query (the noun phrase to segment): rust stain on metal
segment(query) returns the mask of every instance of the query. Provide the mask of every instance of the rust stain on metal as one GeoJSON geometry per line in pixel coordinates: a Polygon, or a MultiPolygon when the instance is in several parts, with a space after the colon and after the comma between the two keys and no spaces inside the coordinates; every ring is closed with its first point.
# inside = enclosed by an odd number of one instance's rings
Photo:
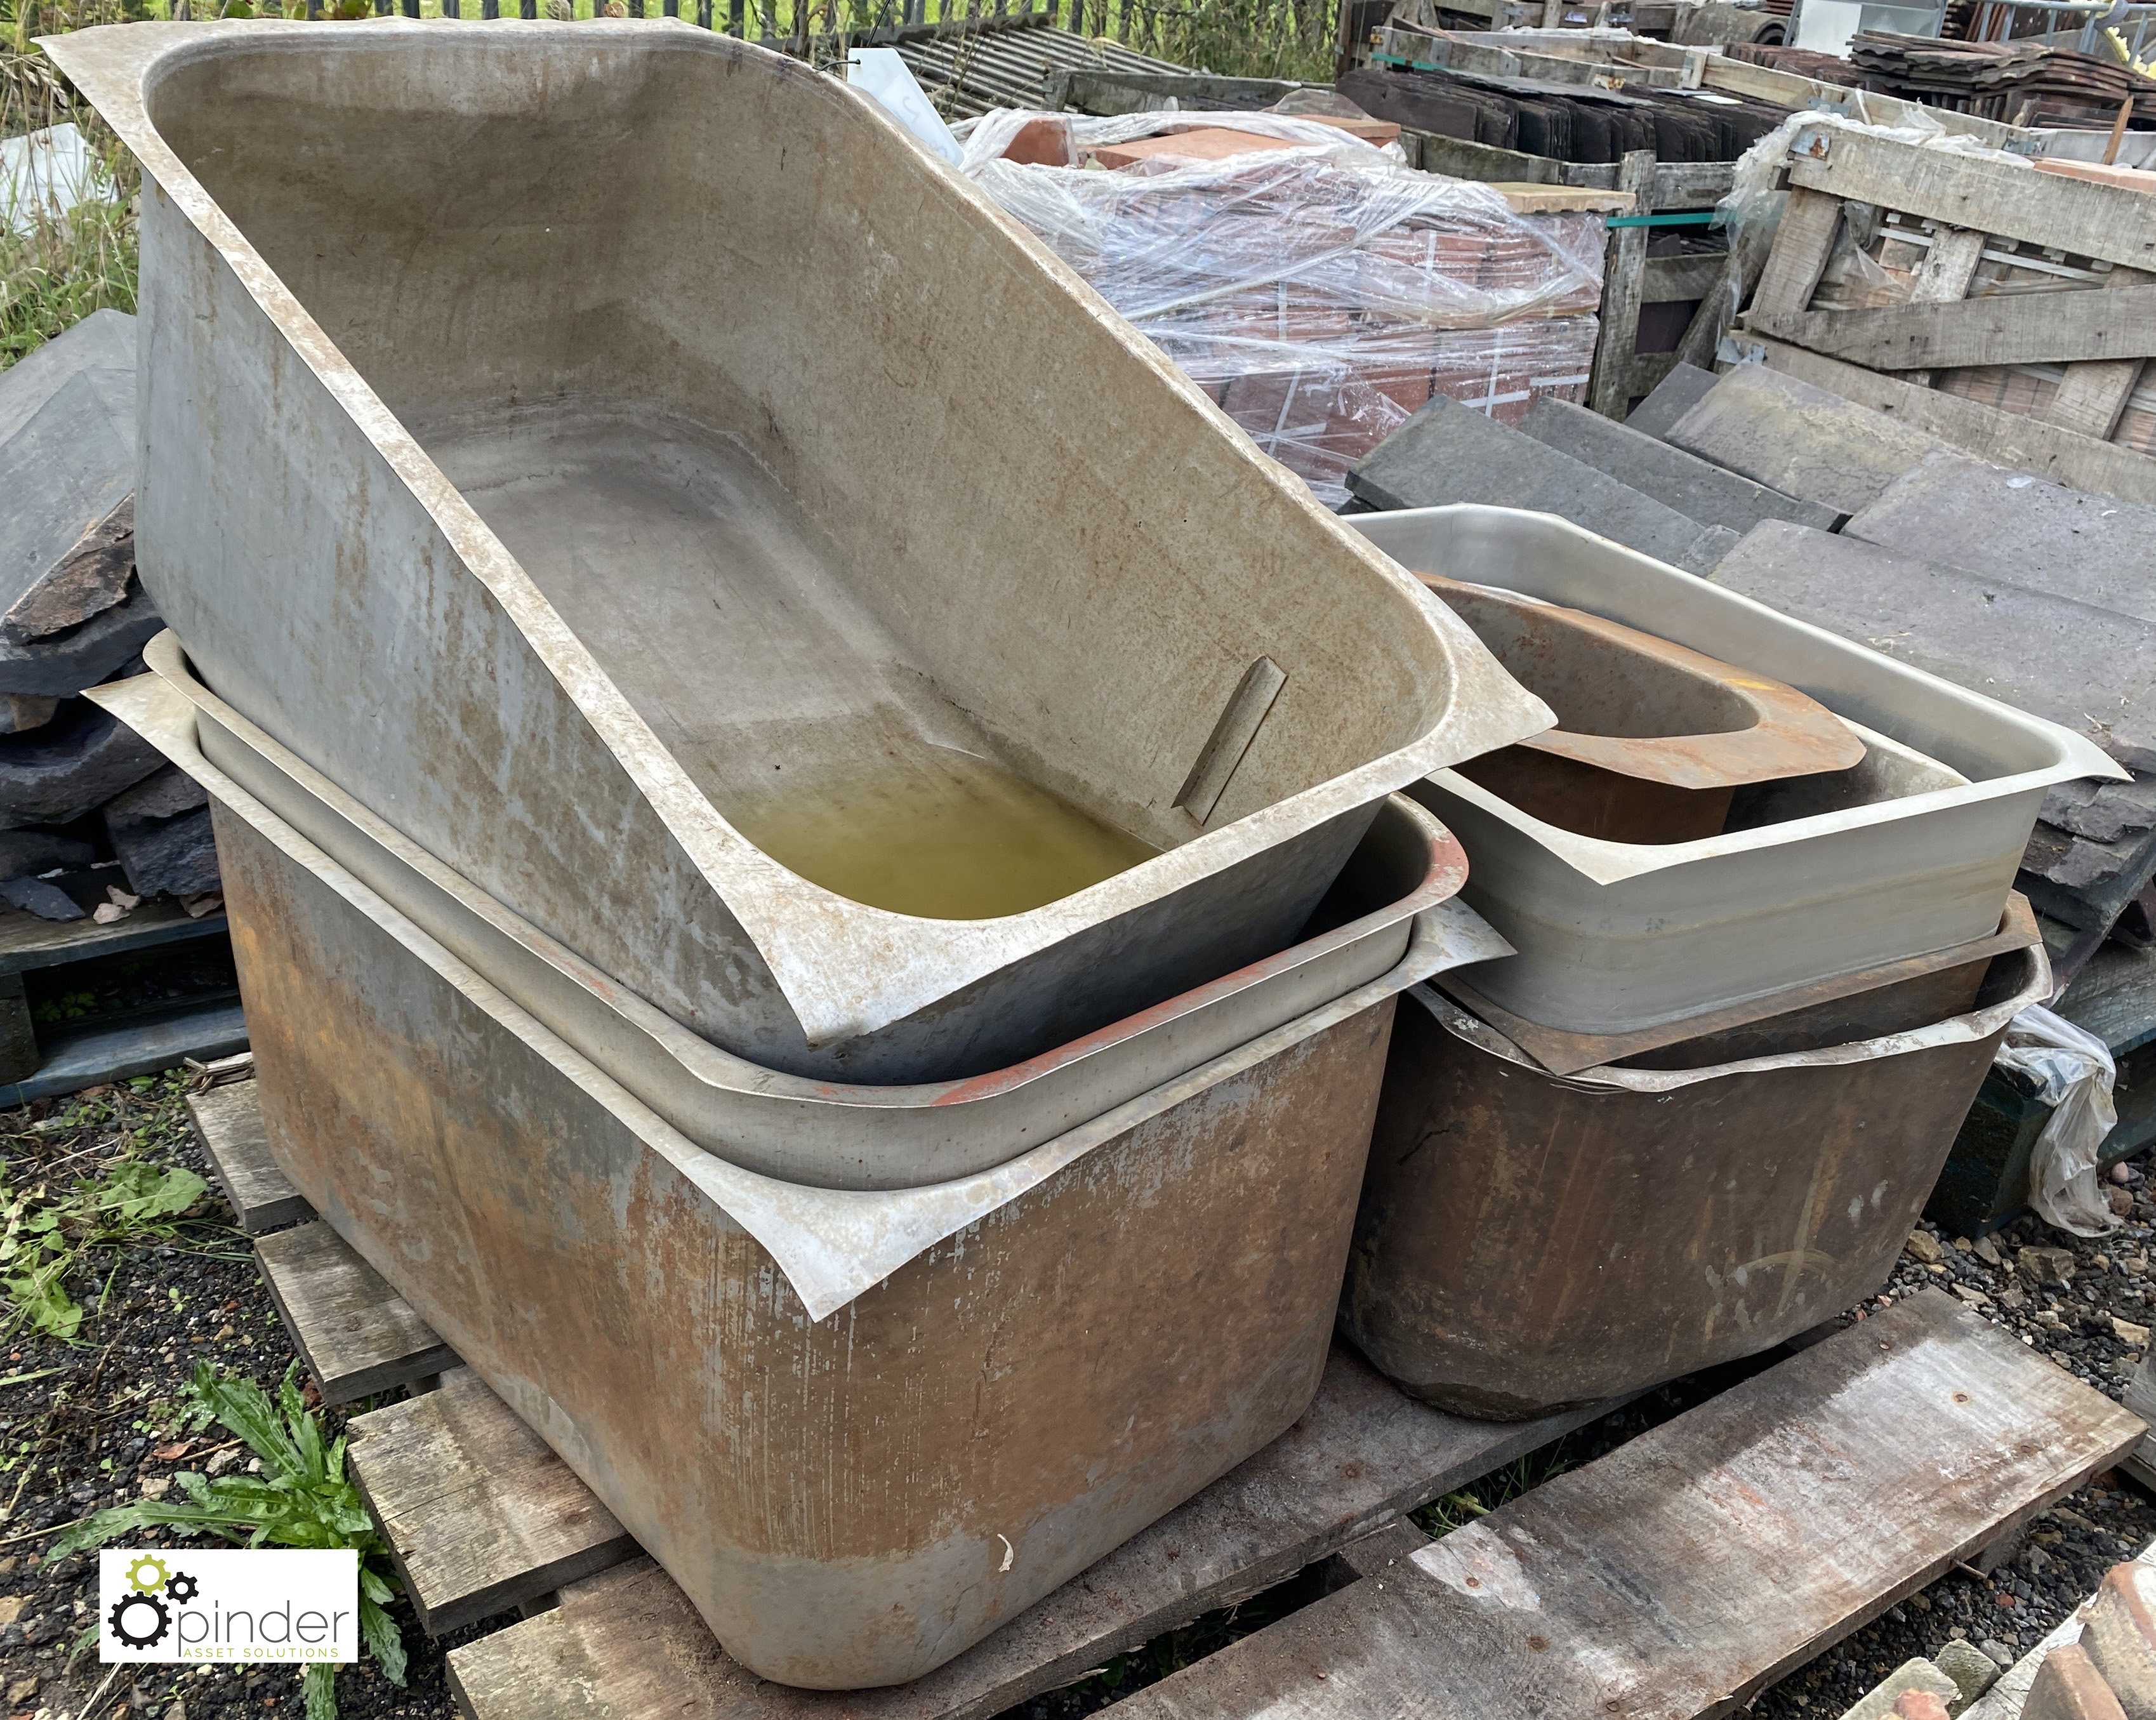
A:
{"type": "Polygon", "coordinates": [[[462,968],[430,967],[395,932],[220,808],[218,816],[234,938],[273,1151],[307,1198],[542,1435],[682,1586],[730,1654],[764,1676],[814,1687],[850,1687],[911,1679],[958,1652],[1287,1429],[1310,1402],[1324,1363],[1394,1009],[1389,1000],[1241,1068],[1149,1117],[981,1221],[927,1250],[827,1321],[812,1322],[767,1254],[638,1133],[639,1108],[593,1071],[553,1065],[495,1013],[499,998],[462,968]]]}
{"type": "Polygon", "coordinates": [[[1711,1067],[1675,1071],[1611,1069],[1560,1078],[1499,1051],[1502,1039],[1425,989],[1412,993],[1396,1027],[1342,1306],[1342,1330],[1378,1368],[1411,1393],[1456,1412],[1511,1420],[1615,1395],[1768,1348],[1856,1302],[1882,1282],[1922,1208],[2013,1009],[2049,985],[2041,948],[1996,958],[1979,1010],[1950,1023],[1852,1044],[1810,1042],[1799,1027],[1772,1048],[1754,1031],[1711,1067]]]}
{"type": "Polygon", "coordinates": [[[1509,671],[1558,711],[1558,727],[1454,768],[1529,814],[1559,828],[1614,842],[1676,843],[1720,834],[1738,785],[1851,768],[1865,758],[1865,742],[1826,707],[1789,685],[1599,615],[1433,574],[1418,576],[1472,629],[1509,671]]]}

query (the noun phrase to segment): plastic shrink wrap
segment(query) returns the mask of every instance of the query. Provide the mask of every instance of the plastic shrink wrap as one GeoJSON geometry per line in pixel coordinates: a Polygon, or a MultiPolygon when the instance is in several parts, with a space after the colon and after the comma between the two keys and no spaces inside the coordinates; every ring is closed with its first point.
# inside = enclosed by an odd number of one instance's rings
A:
{"type": "Polygon", "coordinates": [[[967,171],[998,203],[1049,244],[1207,392],[1265,450],[1301,476],[1328,506],[1346,501],[1345,472],[1434,395],[1445,395],[1514,424],[1541,395],[1583,398],[1595,345],[1605,234],[1600,213],[1517,214],[1494,187],[1408,169],[1398,152],[1313,119],[1274,114],[1152,113],[1102,119],[999,110],[963,128],[967,171]],[[1185,157],[1168,136],[1160,151],[1104,171],[1099,157],[1128,158],[1116,146],[1168,133],[1191,138],[1185,157]]]}

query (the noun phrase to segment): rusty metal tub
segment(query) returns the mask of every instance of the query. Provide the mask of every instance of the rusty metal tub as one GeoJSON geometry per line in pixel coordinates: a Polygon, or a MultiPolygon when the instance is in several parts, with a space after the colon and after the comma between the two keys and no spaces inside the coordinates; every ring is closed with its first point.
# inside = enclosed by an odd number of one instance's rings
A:
{"type": "Polygon", "coordinates": [[[824,1688],[908,1680],[952,1656],[1287,1429],[1311,1399],[1327,1352],[1397,989],[1428,963],[1415,952],[1392,973],[1033,1150],[1016,1167],[942,1189],[880,1194],[803,1189],[737,1169],[689,1141],[295,832],[213,770],[209,778],[234,938],[272,1153],[315,1207],[563,1458],[682,1586],[730,1654],[764,1677],[824,1688]],[[802,1212],[848,1206],[872,1230],[880,1214],[947,1195],[957,1216],[942,1240],[891,1260],[855,1296],[819,1319],[752,1225],[802,1228],[802,1212]]]}
{"type": "MultiPolygon", "coordinates": [[[[1839,1313],[1882,1284],[1922,1210],[2012,1015],[2048,995],[2051,978],[2041,942],[1996,958],[1973,1010],[1949,1019],[1853,1043],[1788,1050],[1693,1068],[1604,1067],[1568,1077],[1547,1074],[1502,1035],[1426,985],[1409,993],[1396,1025],[1341,1311],[1342,1331],[1383,1371],[1409,1392],[1460,1414],[1510,1420],[1616,1395],[1766,1348],[1839,1313]]],[[[1744,1050],[1759,1049],[1756,1028],[1736,1037],[1744,1050]]]]}
{"type": "Polygon", "coordinates": [[[1322,904],[1321,920],[1290,948],[1021,1064],[963,1081],[869,1087],[821,1082],[762,1069],[704,1041],[603,975],[400,835],[197,683],[169,632],[146,649],[151,673],[97,690],[91,695],[197,779],[230,778],[700,1145],[751,1171],[829,1189],[900,1189],[981,1173],[1389,973],[1407,958],[1418,927],[1450,965],[1510,949],[1474,916],[1450,903],[1467,874],[1460,847],[1434,816],[1404,796],[1390,796],[1322,904]]]}
{"type": "Polygon", "coordinates": [[[1349,521],[1408,568],[1510,590],[1600,616],[1786,683],[1876,737],[1860,768],[1739,790],[1723,834],[1676,844],[1624,844],[1577,834],[1531,817],[1454,769],[1439,773],[1412,791],[1462,839],[1473,868],[1464,896],[1519,949],[1517,957],[1473,971],[1471,983],[1504,1009],[1546,1027],[1580,1034],[1625,1034],[1771,1000],[1804,985],[1969,942],[1995,929],[2046,787],[2077,778],[2119,778],[2125,773],[2082,737],[1974,694],[1544,514],[1460,506],[1354,516],[1349,521]]]}
{"type": "Polygon", "coordinates": [[[844,1081],[916,1081],[979,1074],[1068,1040],[1279,949],[1296,933],[1390,790],[1551,721],[1443,608],[1325,511],[1063,264],[858,94],[794,61],[686,24],[378,22],[357,30],[274,22],[112,26],[45,44],[141,162],[143,479],[137,510],[142,582],[219,696],[423,848],[695,1033],[769,1068],[844,1081]],[[985,894],[927,911],[869,905],[827,849],[900,830],[930,846],[987,825],[985,804],[1020,839],[1053,825],[1055,877],[1015,906],[985,894]],[[1118,854],[1070,889],[1064,861],[1089,843],[1118,854]]]}

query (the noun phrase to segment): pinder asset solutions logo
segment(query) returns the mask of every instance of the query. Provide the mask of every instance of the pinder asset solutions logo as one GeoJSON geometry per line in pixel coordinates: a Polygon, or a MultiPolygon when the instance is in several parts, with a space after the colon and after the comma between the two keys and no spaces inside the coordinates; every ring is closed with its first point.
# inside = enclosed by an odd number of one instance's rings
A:
{"type": "Polygon", "coordinates": [[[352,1550],[258,1548],[131,1550],[107,1548],[100,1553],[100,1659],[105,1662],[351,1662],[359,1656],[357,1553],[352,1550]]]}

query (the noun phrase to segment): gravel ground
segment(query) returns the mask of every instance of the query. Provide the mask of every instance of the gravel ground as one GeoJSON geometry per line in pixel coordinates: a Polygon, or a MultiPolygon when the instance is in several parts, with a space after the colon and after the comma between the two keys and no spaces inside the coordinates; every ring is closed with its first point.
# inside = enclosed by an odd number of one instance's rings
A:
{"type": "MultiPolygon", "coordinates": [[[[119,1687],[89,1651],[75,1652],[96,1600],[94,1555],[45,1563],[39,1553],[50,1529],[157,1487],[175,1471],[239,1461],[218,1430],[189,1438],[179,1430],[176,1394],[199,1357],[273,1386],[294,1356],[241,1238],[213,1191],[168,1243],[114,1250],[80,1273],[70,1288],[88,1310],[75,1346],[18,1333],[0,1353],[0,1720],[80,1720],[95,1692],[95,1720],[237,1720],[300,1710],[295,1675],[280,1669],[213,1668],[119,1687]]],[[[2106,1474],[2038,1522],[2023,1549],[1991,1578],[1953,1572],[1759,1697],[1752,1711],[1763,1717],[1836,1716],[1896,1666],[1963,1636],[2006,1662],[2033,1646],[2091,1592],[2105,1569],[2156,1538],[2156,1506],[2115,1475],[2106,1474]]],[[[1926,1284],[1940,1284],[2114,1398],[2140,1356],[2156,1307],[2149,1181],[2138,1164],[2118,1204],[2133,1200],[2124,1228],[2102,1241],[2066,1237],[2025,1217],[1989,1241],[1968,1246],[1925,1227],[1879,1298],[1843,1317],[1845,1325],[1926,1284]]],[[[184,1123],[179,1081],[112,1087],[0,1116],[0,1188],[29,1189],[128,1153],[210,1174],[184,1123]]],[[[1316,1569],[1227,1614],[1215,1614],[1108,1664],[1102,1675],[1014,1708],[1005,1720],[1075,1720],[1319,1597],[1325,1582],[1316,1569]]],[[[1486,1507],[1597,1456],[1733,1383],[1742,1368],[1666,1388],[1466,1491],[1486,1507]]],[[[507,1622],[494,1620],[433,1645],[400,1607],[413,1665],[402,1691],[364,1663],[340,1675],[339,1706],[349,1720],[454,1715],[442,1671],[446,1648],[507,1622]]],[[[1421,1517],[1434,1532],[1457,1512],[1440,1505],[1421,1517]]],[[[324,1415],[332,1434],[367,1404],[324,1415]]]]}

